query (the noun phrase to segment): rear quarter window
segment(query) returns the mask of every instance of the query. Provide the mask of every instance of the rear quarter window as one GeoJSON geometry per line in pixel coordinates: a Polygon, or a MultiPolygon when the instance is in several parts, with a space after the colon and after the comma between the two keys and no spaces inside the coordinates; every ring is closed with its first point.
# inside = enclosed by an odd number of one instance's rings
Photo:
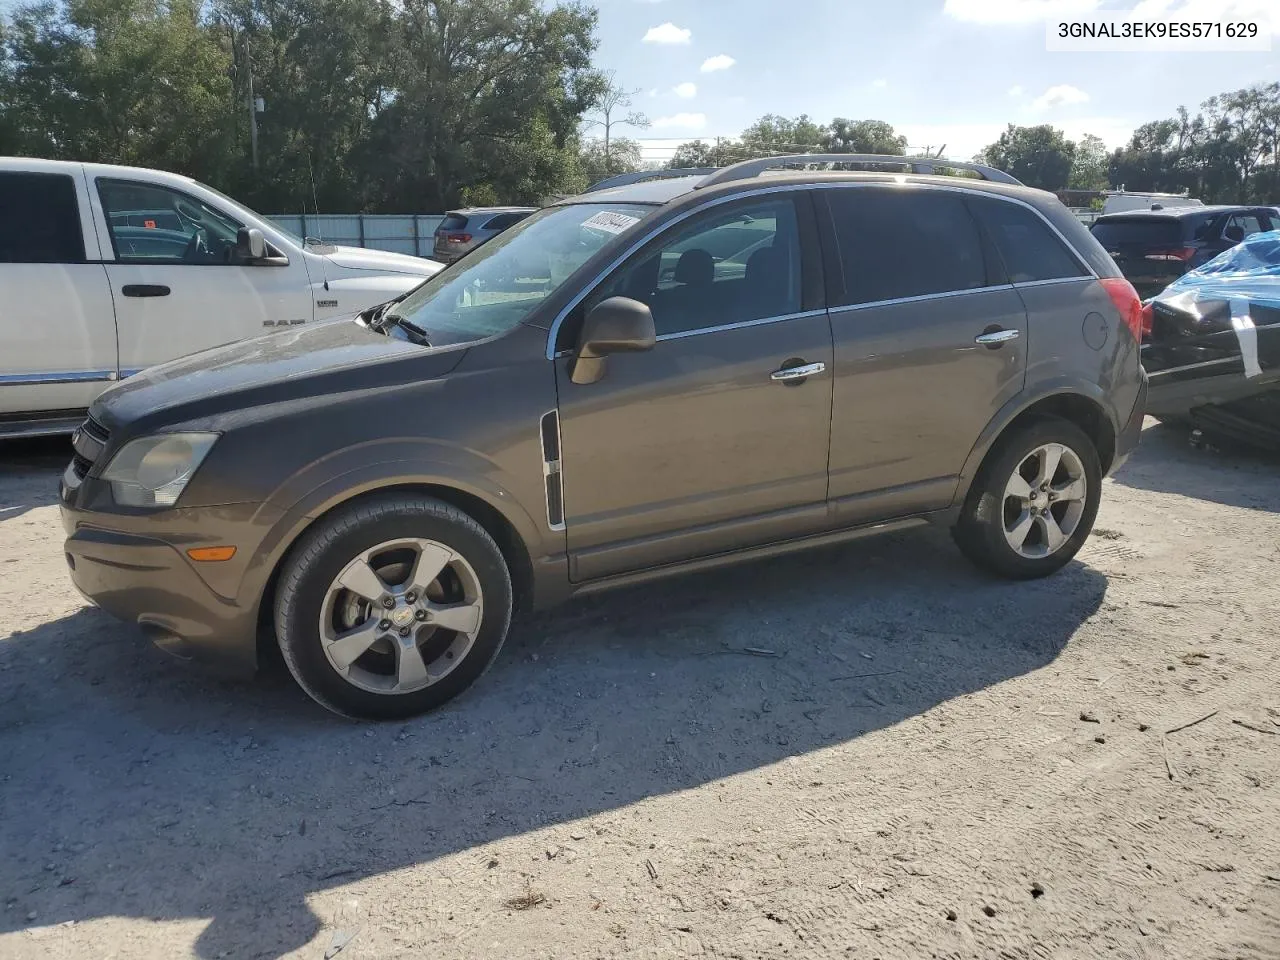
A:
{"type": "Polygon", "coordinates": [[[1026,283],[1088,276],[1088,272],[1076,256],[1052,230],[1038,213],[1019,203],[985,197],[969,196],[970,207],[993,243],[1004,266],[1008,280],[1013,283],[1026,283]]]}
{"type": "Polygon", "coordinates": [[[845,292],[831,291],[838,305],[861,304],[977,289],[987,285],[987,268],[980,234],[960,195],[949,191],[922,190],[914,191],[861,187],[822,191],[829,205],[845,292]]]}
{"type": "Polygon", "coordinates": [[[0,263],[81,263],[85,261],[85,250],[75,186],[71,177],[64,174],[0,172],[0,263]]]}

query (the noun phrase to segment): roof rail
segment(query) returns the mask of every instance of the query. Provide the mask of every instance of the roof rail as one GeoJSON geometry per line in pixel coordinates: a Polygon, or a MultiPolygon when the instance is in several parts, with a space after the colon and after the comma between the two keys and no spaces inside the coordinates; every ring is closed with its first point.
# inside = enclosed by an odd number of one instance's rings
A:
{"type": "Polygon", "coordinates": [[[716,167],[700,167],[698,168],[674,168],[631,172],[618,175],[597,182],[588,187],[585,193],[589,193],[597,191],[644,181],[695,176],[704,176],[718,172],[716,167]]]}
{"type": "Polygon", "coordinates": [[[696,190],[728,182],[753,178],[772,168],[798,164],[833,163],[851,163],[889,165],[904,167],[913,174],[933,174],[935,167],[974,171],[985,180],[1012,185],[1022,185],[1020,181],[1002,171],[982,164],[934,158],[921,158],[885,155],[843,154],[794,154],[748,160],[719,169],[698,184],[696,190]]]}

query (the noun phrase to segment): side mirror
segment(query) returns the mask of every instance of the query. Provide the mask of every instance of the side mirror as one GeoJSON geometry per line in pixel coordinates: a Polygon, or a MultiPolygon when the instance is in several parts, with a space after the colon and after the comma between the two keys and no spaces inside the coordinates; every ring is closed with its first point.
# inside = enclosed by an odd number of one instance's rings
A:
{"type": "Polygon", "coordinates": [[[243,263],[251,263],[263,260],[266,256],[266,243],[263,233],[256,228],[241,227],[237,232],[236,247],[237,259],[243,263]]]}
{"type": "Polygon", "coordinates": [[[1231,225],[1226,228],[1224,232],[1224,238],[1233,243],[1241,243],[1245,238],[1244,229],[1237,225],[1231,225]]]}
{"type": "Polygon", "coordinates": [[[616,353],[648,351],[656,344],[656,335],[653,317],[649,307],[643,303],[626,297],[611,297],[594,306],[585,316],[571,375],[572,382],[582,385],[594,383],[604,376],[607,355],[616,353]]]}

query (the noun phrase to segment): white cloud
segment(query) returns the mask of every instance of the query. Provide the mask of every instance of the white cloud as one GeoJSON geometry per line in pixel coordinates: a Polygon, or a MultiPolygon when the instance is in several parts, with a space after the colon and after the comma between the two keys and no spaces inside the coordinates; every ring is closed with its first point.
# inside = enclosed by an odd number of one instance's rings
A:
{"type": "Polygon", "coordinates": [[[684,82],[673,88],[672,92],[678,97],[684,99],[693,99],[697,94],[697,85],[691,82],[684,82]]]}
{"type": "Polygon", "coordinates": [[[701,66],[701,72],[706,73],[710,73],[729,69],[736,64],[736,59],[727,55],[721,54],[706,59],[701,66]]]}
{"type": "Polygon", "coordinates": [[[1088,102],[1090,98],[1086,92],[1068,84],[1061,84],[1050,87],[1039,97],[1034,100],[1031,105],[1032,109],[1036,111],[1043,111],[1066,105],[1073,105],[1088,102]]]}
{"type": "Polygon", "coordinates": [[[648,91],[648,96],[651,98],[657,98],[661,92],[657,88],[653,88],[648,91]]]}
{"type": "Polygon", "coordinates": [[[1022,96],[1024,92],[1022,85],[1014,85],[1007,90],[1007,95],[1011,97],[1017,98],[1022,96]]]}
{"type": "Polygon", "coordinates": [[[876,89],[884,89],[888,87],[888,81],[883,78],[877,78],[872,82],[871,86],[876,89]]]}
{"type": "Polygon", "coordinates": [[[645,35],[642,42],[669,45],[686,45],[690,43],[692,35],[690,30],[678,27],[669,21],[658,26],[650,28],[645,35]]]}
{"type": "Polygon", "coordinates": [[[675,128],[697,130],[705,128],[707,119],[704,113],[678,113],[671,116],[659,117],[652,122],[652,127],[656,129],[666,129],[675,128]]]}
{"type": "Polygon", "coordinates": [[[1048,19],[1061,16],[1079,16],[1095,11],[1101,6],[1101,0],[946,0],[943,10],[944,14],[960,21],[986,24],[1017,24],[1034,23],[1039,24],[1048,19]]]}

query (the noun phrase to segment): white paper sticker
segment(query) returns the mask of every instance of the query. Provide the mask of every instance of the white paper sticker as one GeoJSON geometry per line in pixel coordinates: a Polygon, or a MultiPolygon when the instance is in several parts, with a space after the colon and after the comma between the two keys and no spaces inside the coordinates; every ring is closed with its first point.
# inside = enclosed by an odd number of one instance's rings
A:
{"type": "Polygon", "coordinates": [[[620,234],[639,222],[640,218],[622,213],[605,211],[596,214],[583,223],[583,227],[596,229],[612,234],[620,234]]]}
{"type": "Polygon", "coordinates": [[[1234,298],[1230,301],[1232,325],[1239,342],[1246,378],[1259,377],[1262,372],[1259,361],[1256,328],[1251,319],[1249,300],[1242,298],[1234,298]]]}

